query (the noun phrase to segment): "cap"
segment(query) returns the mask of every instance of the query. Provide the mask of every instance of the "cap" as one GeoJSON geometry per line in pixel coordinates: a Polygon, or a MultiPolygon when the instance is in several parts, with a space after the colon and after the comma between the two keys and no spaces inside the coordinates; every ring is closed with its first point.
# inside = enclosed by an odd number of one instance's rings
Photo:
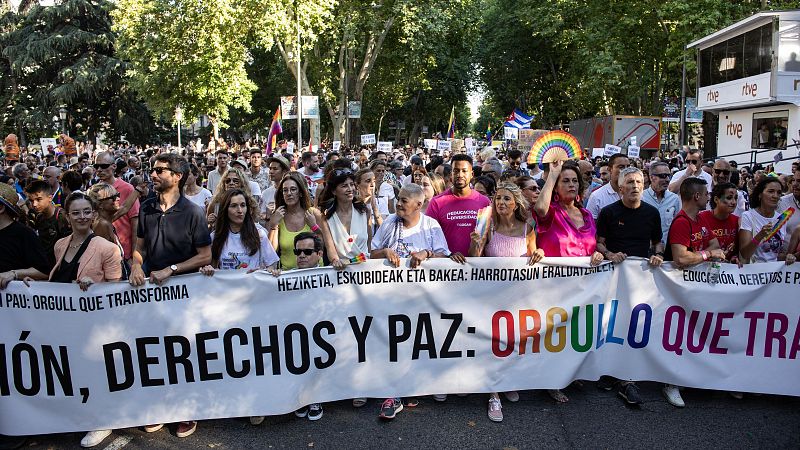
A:
{"type": "Polygon", "coordinates": [[[239,165],[240,166],[244,169],[247,169],[247,165],[245,161],[238,159],[236,160],[234,160],[231,162],[231,166],[235,165],[239,165]]]}
{"type": "Polygon", "coordinates": [[[3,182],[0,186],[0,202],[7,208],[12,211],[15,215],[19,216],[20,212],[16,205],[19,201],[19,197],[15,189],[10,185],[3,182]]]}
{"type": "Polygon", "coordinates": [[[277,162],[284,167],[285,170],[290,170],[291,167],[290,164],[286,158],[282,156],[276,156],[274,155],[269,157],[266,161],[268,166],[273,161],[277,162]]]}

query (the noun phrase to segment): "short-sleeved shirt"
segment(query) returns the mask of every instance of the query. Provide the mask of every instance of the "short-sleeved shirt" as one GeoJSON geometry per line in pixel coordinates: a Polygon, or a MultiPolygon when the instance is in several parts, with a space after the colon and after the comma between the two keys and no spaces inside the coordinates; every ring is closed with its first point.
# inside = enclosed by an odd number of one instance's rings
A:
{"type": "Polygon", "coordinates": [[[613,190],[611,183],[607,183],[591,193],[586,208],[592,215],[596,221],[599,216],[600,211],[605,207],[621,199],[620,194],[613,190]]]}
{"type": "Polygon", "coordinates": [[[459,252],[465,255],[468,253],[470,244],[470,234],[475,229],[478,211],[490,204],[490,200],[473,189],[467,197],[456,197],[450,188],[431,200],[425,214],[438,222],[443,230],[450,252],[459,252]]]}
{"type": "Polygon", "coordinates": [[[42,246],[35,232],[30,228],[18,222],[12,222],[11,224],[0,230],[0,273],[12,270],[24,270],[32,267],[47,275],[50,271],[53,265],[49,262],[42,246]]]}
{"type": "Polygon", "coordinates": [[[419,222],[413,227],[405,229],[400,218],[391,213],[372,238],[372,248],[376,250],[391,248],[402,258],[410,257],[412,253],[418,252],[427,249],[436,254],[450,254],[444,234],[441,227],[437,221],[427,216],[422,215],[419,222]]]}
{"type": "Polygon", "coordinates": [[[268,173],[268,169],[262,166],[260,168],[258,173],[254,175],[250,170],[246,171],[246,175],[249,181],[257,183],[259,187],[259,189],[262,193],[268,189],[272,184],[269,178],[268,173]]]}
{"type": "Polygon", "coordinates": [[[620,200],[605,207],[601,210],[596,223],[597,227],[597,236],[605,238],[605,245],[608,250],[615,253],[622,252],[629,256],[648,257],[652,243],[660,241],[662,236],[660,216],[656,208],[645,202],[641,202],[638,208],[630,208],[626,206],[620,200]]]}
{"type": "MultiPolygon", "coordinates": [[[[133,235],[137,231],[132,228],[132,219],[139,217],[140,203],[137,199],[126,214],[115,221],[113,223],[118,235],[120,243],[122,247],[125,259],[130,259],[132,254],[133,235]]],[[[113,185],[120,195],[120,204],[124,204],[129,196],[135,192],[134,186],[117,177],[113,185]]]]}
{"type": "Polygon", "coordinates": [[[587,209],[581,208],[580,210],[583,220],[583,224],[579,229],[559,202],[551,202],[548,212],[543,218],[535,215],[537,239],[537,247],[544,251],[545,256],[552,257],[568,257],[591,256],[596,249],[596,224],[591,214],[587,209]]]}
{"type": "MultiPolygon", "coordinates": [[[[774,236],[761,242],[756,249],[752,257],[753,262],[768,262],[777,261],[777,257],[784,245],[787,238],[786,225],[784,224],[774,236]]],[[[747,211],[742,215],[740,223],[740,229],[750,231],[755,236],[766,224],[770,223],[774,225],[778,223],[778,218],[782,212],[776,210],[772,218],[763,217],[755,208],[747,211]]]]}
{"type": "Polygon", "coordinates": [[[664,197],[660,200],[651,186],[643,192],[642,200],[655,207],[658,211],[661,218],[662,238],[661,242],[666,244],[671,224],[674,219],[682,209],[681,197],[667,189],[664,193],[664,197]]]}
{"type": "Polygon", "coordinates": [[[142,205],[138,227],[138,238],[142,239],[146,254],[143,268],[146,274],[186,261],[198,253],[197,249],[211,245],[211,240],[205,215],[202,209],[181,195],[177,203],[166,211],[161,210],[158,198],[148,200],[142,205]]]}
{"type": "MultiPolygon", "coordinates": [[[[272,246],[269,240],[267,232],[262,226],[256,224],[256,228],[258,232],[260,241],[259,249],[252,255],[249,254],[249,250],[242,244],[240,233],[236,233],[230,232],[221,251],[219,258],[219,269],[227,270],[232,269],[254,269],[272,266],[278,262],[279,258],[272,246]]],[[[214,234],[212,231],[211,236],[213,241],[214,234]]]]}
{"type": "Polygon", "coordinates": [[[800,225],[800,202],[792,192],[781,197],[778,206],[777,211],[781,213],[791,207],[795,209],[795,211],[788,221],[786,225],[787,236],[791,236],[792,232],[800,225]]]}
{"type": "Polygon", "coordinates": [[[730,247],[736,244],[739,224],[739,217],[731,213],[725,220],[718,219],[714,216],[713,211],[706,210],[699,212],[698,221],[710,232],[712,241],[715,237],[718,241],[721,249],[725,251],[730,247]]]}
{"type": "Polygon", "coordinates": [[[700,219],[694,220],[686,214],[682,209],[673,221],[669,231],[668,244],[678,244],[682,245],[692,252],[698,252],[709,247],[709,244],[713,237],[710,231],[700,219]]]}

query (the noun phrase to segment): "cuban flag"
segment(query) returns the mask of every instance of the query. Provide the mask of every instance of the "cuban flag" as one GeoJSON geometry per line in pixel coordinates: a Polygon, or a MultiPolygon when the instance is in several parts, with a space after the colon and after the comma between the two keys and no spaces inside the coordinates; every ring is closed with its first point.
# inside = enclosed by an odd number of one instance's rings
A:
{"type": "Polygon", "coordinates": [[[519,129],[529,129],[533,118],[532,116],[528,116],[523,113],[516,108],[507,119],[504,125],[506,127],[511,127],[519,129]]]}

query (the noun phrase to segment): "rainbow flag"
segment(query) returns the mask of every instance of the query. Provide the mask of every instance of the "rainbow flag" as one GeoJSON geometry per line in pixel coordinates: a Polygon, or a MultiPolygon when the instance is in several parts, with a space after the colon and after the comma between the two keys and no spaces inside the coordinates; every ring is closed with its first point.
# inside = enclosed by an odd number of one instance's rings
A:
{"type": "Polygon", "coordinates": [[[282,134],[281,117],[281,111],[279,106],[274,114],[273,118],[269,132],[267,144],[267,154],[270,156],[277,147],[277,135],[282,134]]]}
{"type": "Polygon", "coordinates": [[[492,138],[491,125],[490,121],[487,125],[486,138],[488,142],[488,145],[492,145],[492,138]]]}
{"type": "Polygon", "coordinates": [[[447,135],[447,139],[452,139],[453,137],[454,139],[455,129],[454,106],[453,106],[450,117],[449,122],[447,135]]]}

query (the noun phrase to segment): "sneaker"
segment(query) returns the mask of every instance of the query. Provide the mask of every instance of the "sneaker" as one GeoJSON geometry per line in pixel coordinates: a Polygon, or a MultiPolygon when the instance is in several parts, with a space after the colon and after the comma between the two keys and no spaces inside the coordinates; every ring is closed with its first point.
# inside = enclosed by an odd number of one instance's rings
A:
{"type": "Polygon", "coordinates": [[[308,420],[315,421],[321,419],[323,415],[323,409],[321,403],[315,403],[310,405],[309,404],[308,413],[308,420]]]}
{"type": "Polygon", "coordinates": [[[365,406],[367,402],[367,398],[362,397],[360,398],[356,398],[352,399],[352,403],[353,407],[359,408],[365,406]]]}
{"type": "Polygon", "coordinates": [[[260,425],[265,420],[265,416],[251,416],[249,419],[251,424],[254,425],[260,425]]]}
{"type": "Polygon", "coordinates": [[[680,394],[678,387],[673,385],[666,385],[661,389],[665,397],[670,404],[676,407],[682,408],[686,406],[680,394]]]}
{"type": "Polygon", "coordinates": [[[299,418],[304,418],[308,415],[309,409],[308,405],[300,408],[294,412],[295,416],[299,418]]]}
{"type": "Polygon", "coordinates": [[[389,420],[393,419],[396,415],[398,413],[403,410],[403,405],[402,401],[398,398],[387,398],[382,404],[380,411],[379,418],[389,420]]]}
{"type": "Polygon", "coordinates": [[[163,424],[154,424],[152,425],[148,425],[144,426],[144,431],[147,433],[152,433],[158,431],[163,428],[163,424]]]}
{"type": "Polygon", "coordinates": [[[112,432],[111,430],[99,430],[88,432],[80,442],[81,447],[88,448],[93,447],[101,443],[105,438],[109,436],[112,432]]]}
{"type": "Polygon", "coordinates": [[[417,398],[413,397],[409,397],[404,399],[404,406],[406,407],[413,408],[418,406],[420,402],[417,398]]]}
{"type": "Polygon", "coordinates": [[[632,382],[630,383],[625,383],[620,385],[617,392],[628,404],[634,405],[638,405],[643,403],[643,402],[639,394],[637,386],[632,382]]]}
{"type": "Polygon", "coordinates": [[[447,397],[447,394],[434,394],[433,396],[434,400],[438,402],[442,402],[446,401],[447,397]]]}
{"type": "Polygon", "coordinates": [[[504,392],[504,396],[506,397],[508,401],[513,402],[518,402],[520,398],[520,397],[517,391],[510,391],[508,392],[504,392]]]}
{"type": "Polygon", "coordinates": [[[493,396],[489,398],[488,409],[488,416],[491,421],[496,422],[502,422],[503,418],[502,408],[500,399],[493,396]]]}
{"type": "Polygon", "coordinates": [[[196,431],[197,427],[197,421],[191,421],[189,422],[180,422],[176,431],[176,436],[179,438],[183,438],[187,437],[191,435],[196,431]]]}

